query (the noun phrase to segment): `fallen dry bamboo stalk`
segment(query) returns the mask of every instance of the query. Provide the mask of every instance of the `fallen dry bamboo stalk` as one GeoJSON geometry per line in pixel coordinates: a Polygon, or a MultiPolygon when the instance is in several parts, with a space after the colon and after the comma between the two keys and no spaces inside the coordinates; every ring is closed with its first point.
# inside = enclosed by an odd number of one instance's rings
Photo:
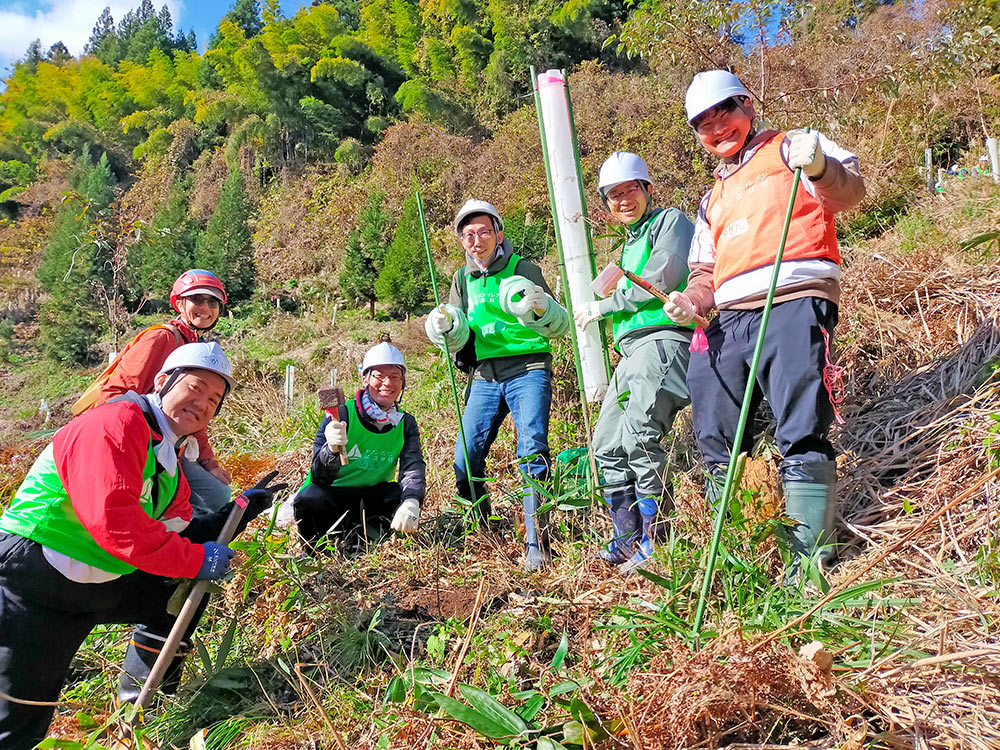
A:
{"type": "Polygon", "coordinates": [[[485,575],[480,581],[473,609],[472,617],[468,632],[458,655],[451,679],[445,694],[446,696],[451,697],[457,682],[459,672],[473,635],[478,623],[481,609],[481,605],[485,582],[485,575]]]}
{"type": "Polygon", "coordinates": [[[884,679],[904,669],[927,666],[981,656],[988,655],[1000,655],[1000,648],[992,647],[964,651],[923,658],[908,664],[901,665],[881,675],[884,679]]]}
{"type": "Polygon", "coordinates": [[[911,539],[924,530],[950,510],[964,502],[990,480],[1000,474],[999,466],[981,478],[978,482],[928,517],[884,550],[853,575],[833,588],[810,609],[802,615],[769,634],[764,638],[749,647],[748,652],[752,654],[767,644],[777,639],[781,634],[802,623],[818,611],[836,596],[887,557],[907,544],[911,539]]]}
{"type": "Polygon", "coordinates": [[[332,735],[338,750],[347,750],[347,747],[343,739],[335,728],[328,714],[324,708],[310,685],[300,669],[304,666],[313,666],[300,663],[295,663],[295,671],[301,684],[320,713],[329,732],[332,735]]]}

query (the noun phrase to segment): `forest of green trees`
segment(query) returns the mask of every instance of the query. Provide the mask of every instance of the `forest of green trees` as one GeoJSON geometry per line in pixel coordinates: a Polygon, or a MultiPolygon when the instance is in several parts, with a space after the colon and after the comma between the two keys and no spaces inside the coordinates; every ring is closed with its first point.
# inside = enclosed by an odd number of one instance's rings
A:
{"type": "Polygon", "coordinates": [[[552,238],[545,212],[544,174],[525,160],[538,155],[527,67],[567,67],[583,83],[577,108],[585,172],[615,147],[640,150],[663,175],[667,198],[687,208],[706,182],[709,167],[698,153],[680,115],[683,90],[694,71],[727,66],[743,75],[767,121],[779,127],[813,123],[859,153],[868,176],[870,203],[855,227],[896,211],[919,182],[916,167],[926,146],[944,161],[1000,129],[996,92],[1000,58],[1000,9],[988,0],[894,3],[860,0],[828,3],[702,0],[488,0],[320,0],[287,18],[276,0],[236,0],[200,53],[193,31],[175,30],[169,10],[146,1],[117,21],[107,8],[97,20],[83,55],[74,58],[60,42],[45,51],[34,41],[6,78],[0,110],[0,230],[39,213],[50,217],[37,276],[43,339],[53,357],[83,363],[107,328],[125,331],[130,315],[158,299],[181,269],[199,265],[219,271],[235,303],[251,298],[262,277],[260,259],[284,256],[289,274],[316,272],[322,251],[334,244],[338,268],[325,268],[333,290],[375,312],[376,299],[398,316],[418,310],[430,294],[413,192],[418,180],[430,184],[429,207],[443,216],[472,189],[490,190],[526,252],[543,255],[552,238]],[[309,184],[306,206],[337,230],[305,241],[301,222],[278,220],[292,182],[309,184]],[[61,185],[62,202],[39,201],[31,185],[61,185]]]}

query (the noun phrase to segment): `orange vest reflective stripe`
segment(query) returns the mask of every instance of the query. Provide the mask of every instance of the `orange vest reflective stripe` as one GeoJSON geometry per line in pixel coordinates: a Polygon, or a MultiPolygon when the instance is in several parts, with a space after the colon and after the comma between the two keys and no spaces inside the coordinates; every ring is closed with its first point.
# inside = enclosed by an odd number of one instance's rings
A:
{"type": "MultiPolygon", "coordinates": [[[[714,285],[717,290],[722,283],[745,272],[773,264],[780,240],[794,176],[781,156],[781,147],[785,134],[779,133],[762,145],[750,159],[727,177],[716,179],[709,198],[706,214],[713,234],[717,254],[714,272],[714,285]]],[[[817,199],[802,187],[797,192],[784,253],[783,260],[827,259],[840,264],[833,214],[825,211],[817,199]]]]}

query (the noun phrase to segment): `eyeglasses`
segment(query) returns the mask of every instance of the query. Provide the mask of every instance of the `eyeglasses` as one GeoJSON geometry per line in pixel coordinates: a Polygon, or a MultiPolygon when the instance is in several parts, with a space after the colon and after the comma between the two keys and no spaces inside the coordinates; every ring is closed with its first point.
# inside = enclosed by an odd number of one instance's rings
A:
{"type": "Polygon", "coordinates": [[[634,182],[630,185],[621,187],[611,192],[607,196],[607,200],[609,204],[618,205],[630,197],[641,191],[641,186],[634,182]]]}
{"type": "Polygon", "coordinates": [[[473,243],[477,237],[481,240],[488,240],[495,235],[492,229],[485,229],[478,232],[472,231],[464,232],[461,236],[462,241],[466,243],[473,243]]]}
{"type": "Polygon", "coordinates": [[[217,309],[221,307],[221,301],[217,298],[211,295],[196,294],[182,297],[184,300],[189,301],[196,306],[205,305],[217,309]]]}

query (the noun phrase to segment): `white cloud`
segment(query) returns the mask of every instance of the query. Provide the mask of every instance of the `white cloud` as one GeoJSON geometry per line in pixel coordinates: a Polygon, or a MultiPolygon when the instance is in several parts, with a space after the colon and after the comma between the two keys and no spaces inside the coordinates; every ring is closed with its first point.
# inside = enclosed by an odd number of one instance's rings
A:
{"type": "MultiPolygon", "coordinates": [[[[79,55],[89,38],[94,26],[104,7],[110,6],[116,25],[126,13],[139,5],[139,0],[42,0],[31,3],[32,8],[24,4],[0,8],[0,66],[6,66],[23,57],[25,51],[33,40],[40,39],[44,51],[55,43],[61,40],[72,54],[79,55]]],[[[166,4],[170,10],[176,31],[178,18],[183,7],[183,0],[166,0],[166,4]]],[[[165,0],[153,0],[158,12],[165,0]]]]}

